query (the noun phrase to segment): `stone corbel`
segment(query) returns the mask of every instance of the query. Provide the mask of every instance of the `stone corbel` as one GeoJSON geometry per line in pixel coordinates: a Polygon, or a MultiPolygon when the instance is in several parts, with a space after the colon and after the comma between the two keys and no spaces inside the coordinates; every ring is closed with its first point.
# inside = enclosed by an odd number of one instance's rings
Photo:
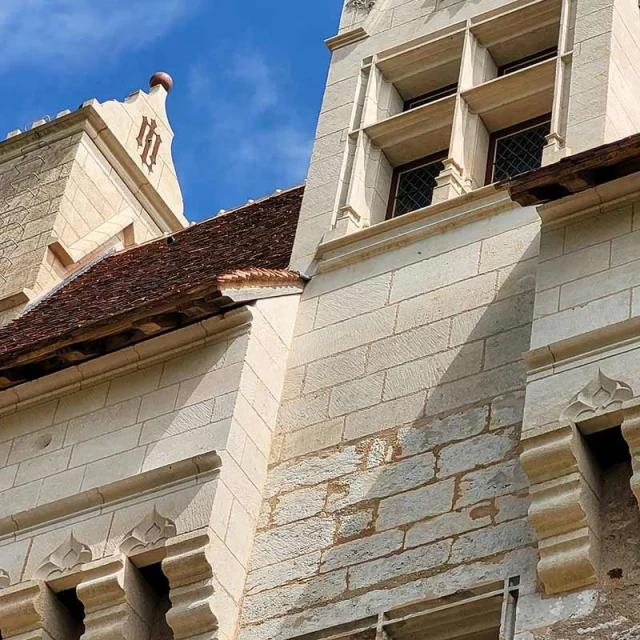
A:
{"type": "Polygon", "coordinates": [[[521,455],[521,462],[531,482],[530,494],[532,501],[528,517],[538,533],[540,558],[538,572],[547,593],[554,594],[588,586],[596,581],[597,575],[599,539],[598,535],[599,505],[590,474],[588,458],[575,424],[565,422],[549,432],[531,437],[523,436],[524,451],[521,455]]]}
{"type": "Polygon", "coordinates": [[[43,583],[28,583],[28,584],[5,589],[0,592],[0,628],[3,640],[19,639],[24,640],[66,640],[76,636],[78,623],[73,619],[48,586],[43,583]]]}
{"type": "Polygon", "coordinates": [[[155,596],[129,559],[115,557],[103,562],[88,566],[83,573],[83,578],[77,589],[77,594],[85,609],[84,624],[86,628],[81,640],[148,640],[153,626],[154,606],[155,596]]]}
{"type": "Polygon", "coordinates": [[[162,564],[163,571],[169,581],[171,608],[166,617],[167,622],[174,632],[175,640],[200,640],[218,629],[218,621],[213,611],[212,597],[214,593],[212,568],[206,555],[209,539],[208,535],[201,533],[173,540],[166,547],[167,555],[162,564]]]}
{"type": "Polygon", "coordinates": [[[633,475],[631,479],[631,487],[634,494],[640,504],[640,404],[637,400],[632,403],[628,403],[624,409],[624,417],[622,425],[622,433],[629,447],[632,460],[633,475]]]}

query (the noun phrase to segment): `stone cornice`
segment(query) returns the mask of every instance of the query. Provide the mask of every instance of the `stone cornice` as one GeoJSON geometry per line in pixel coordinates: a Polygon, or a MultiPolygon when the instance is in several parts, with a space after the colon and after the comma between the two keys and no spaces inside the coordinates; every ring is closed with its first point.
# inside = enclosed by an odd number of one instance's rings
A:
{"type": "Polygon", "coordinates": [[[345,31],[325,40],[325,43],[328,49],[333,52],[341,48],[363,40],[369,37],[368,32],[362,27],[360,26],[355,28],[345,31]]]}
{"type": "Polygon", "coordinates": [[[491,185],[461,196],[383,222],[321,244],[316,255],[318,263],[318,272],[327,272],[413,242],[419,239],[471,223],[476,220],[492,216],[503,211],[519,207],[511,201],[507,192],[498,190],[491,185]]]}
{"type": "Polygon", "coordinates": [[[218,454],[214,451],[160,467],[107,485],[78,493],[72,496],[0,519],[0,538],[62,519],[106,505],[116,503],[134,496],[139,497],[147,493],[156,493],[160,485],[165,487],[182,483],[196,477],[202,480],[209,476],[215,477],[223,464],[218,454]]]}
{"type": "Polygon", "coordinates": [[[171,332],[68,368],[0,392],[0,415],[6,415],[20,410],[94,385],[117,376],[132,372],[215,342],[229,339],[246,331],[252,320],[252,314],[246,306],[171,332]]]}
{"type": "Polygon", "coordinates": [[[599,357],[603,352],[621,348],[637,348],[640,334],[640,317],[634,317],[605,327],[590,331],[534,349],[524,353],[523,357],[528,367],[530,374],[548,374],[551,368],[557,367],[560,363],[564,365],[586,358],[599,357]]]}

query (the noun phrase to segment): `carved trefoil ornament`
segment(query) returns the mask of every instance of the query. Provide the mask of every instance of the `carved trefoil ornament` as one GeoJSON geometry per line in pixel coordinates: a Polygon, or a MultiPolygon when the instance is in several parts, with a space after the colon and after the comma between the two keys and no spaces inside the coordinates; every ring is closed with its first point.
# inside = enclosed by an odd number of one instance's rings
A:
{"type": "Polygon", "coordinates": [[[605,375],[599,368],[596,377],[573,398],[561,416],[573,423],[584,421],[606,412],[620,409],[625,401],[632,399],[634,394],[630,386],[623,382],[612,379],[605,375]]]}
{"type": "Polygon", "coordinates": [[[348,8],[352,8],[358,10],[371,11],[374,7],[376,3],[376,0],[348,0],[347,5],[348,8]]]}
{"type": "Polygon", "coordinates": [[[128,556],[138,553],[157,546],[165,542],[176,535],[176,528],[174,523],[169,519],[161,515],[154,506],[153,511],[126,535],[120,546],[121,551],[128,556]]]}
{"type": "Polygon", "coordinates": [[[92,553],[88,546],[76,539],[72,533],[67,540],[54,551],[46,560],[36,573],[36,578],[42,580],[49,580],[79,568],[84,564],[92,561],[92,553]]]}
{"type": "Polygon", "coordinates": [[[138,148],[142,148],[141,157],[142,163],[152,172],[157,160],[159,150],[162,143],[162,139],[158,131],[158,125],[155,119],[150,119],[144,115],[137,139],[138,148]]]}
{"type": "Polygon", "coordinates": [[[4,570],[0,568],[0,589],[5,588],[10,586],[11,582],[11,580],[9,574],[4,570]]]}

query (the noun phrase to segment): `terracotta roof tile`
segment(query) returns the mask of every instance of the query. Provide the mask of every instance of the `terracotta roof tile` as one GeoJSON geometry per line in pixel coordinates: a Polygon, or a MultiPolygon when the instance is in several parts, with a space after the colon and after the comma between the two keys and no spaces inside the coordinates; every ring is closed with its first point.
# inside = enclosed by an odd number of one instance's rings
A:
{"type": "Polygon", "coordinates": [[[300,186],[184,229],[169,238],[162,238],[128,250],[109,255],[41,301],[28,311],[0,330],[0,367],[8,364],[17,357],[81,335],[109,324],[137,310],[162,304],[208,287],[213,290],[221,279],[228,287],[231,282],[246,281],[253,273],[259,282],[291,280],[291,273],[286,271],[290,259],[304,187],[300,186]]]}

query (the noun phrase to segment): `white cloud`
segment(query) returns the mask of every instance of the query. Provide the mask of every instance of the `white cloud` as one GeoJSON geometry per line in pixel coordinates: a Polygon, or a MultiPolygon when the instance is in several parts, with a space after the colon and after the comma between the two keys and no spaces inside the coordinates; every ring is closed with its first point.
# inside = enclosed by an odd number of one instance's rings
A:
{"type": "Polygon", "coordinates": [[[210,122],[208,142],[213,155],[222,161],[215,178],[220,179],[220,169],[224,171],[226,180],[235,186],[241,183],[253,194],[259,183],[269,184],[273,187],[284,187],[303,180],[306,174],[313,141],[313,131],[303,124],[296,110],[296,105],[288,95],[289,78],[284,70],[269,60],[262,52],[245,45],[241,51],[218,53],[215,58],[227,60],[227,70],[221,70],[217,64],[199,63],[192,68],[189,80],[189,91],[195,105],[205,113],[210,122]]]}
{"type": "Polygon", "coordinates": [[[0,71],[9,67],[76,68],[95,63],[97,56],[117,57],[124,52],[141,48],[165,34],[180,20],[197,8],[199,0],[0,0],[0,71]]]}

